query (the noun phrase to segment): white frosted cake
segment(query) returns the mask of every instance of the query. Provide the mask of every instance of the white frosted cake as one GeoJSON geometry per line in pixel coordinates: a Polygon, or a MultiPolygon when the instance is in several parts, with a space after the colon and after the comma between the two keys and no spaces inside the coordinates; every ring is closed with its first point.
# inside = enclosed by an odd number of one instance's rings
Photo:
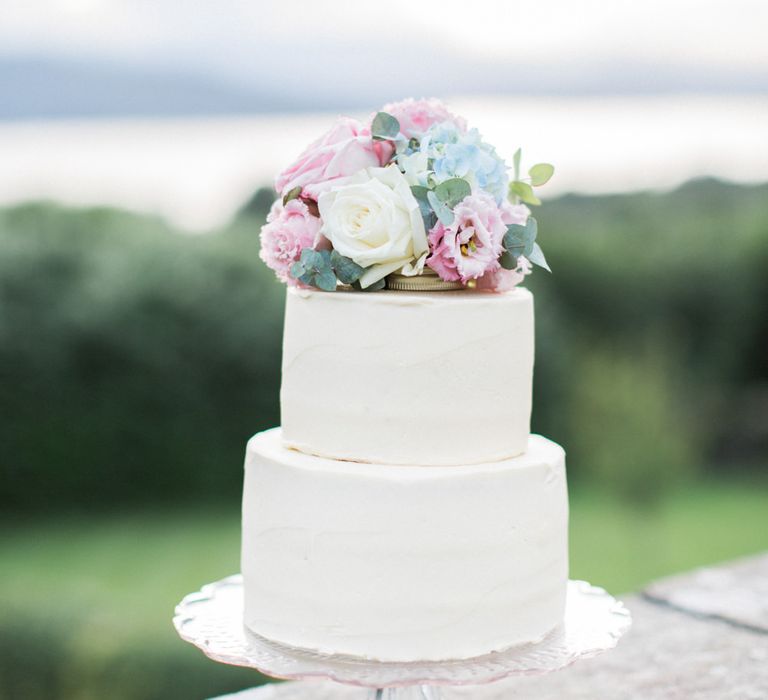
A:
{"type": "Polygon", "coordinates": [[[463,291],[426,293],[382,292],[375,294],[289,290],[286,315],[282,403],[285,426],[257,435],[248,444],[245,471],[242,564],[245,587],[245,623],[253,633],[293,646],[384,660],[446,659],[471,657],[541,638],[562,620],[568,571],[566,481],[563,449],[542,437],[529,435],[533,342],[532,295],[519,289],[503,294],[463,291]],[[472,401],[458,401],[471,385],[472,401]]]}
{"type": "Polygon", "coordinates": [[[247,445],[243,502],[242,564],[245,626],[250,633],[293,647],[385,661],[463,659],[542,639],[563,620],[568,573],[568,502],[563,449],[530,431],[534,346],[533,297],[518,286],[535,264],[549,269],[536,240],[537,224],[526,205],[539,203],[532,189],[550,178],[552,166],[537,163],[520,179],[520,152],[514,156],[514,181],[492,146],[436,100],[409,100],[387,106],[365,123],[343,117],[277,178],[278,197],[261,232],[261,257],[288,287],[284,333],[281,396],[282,427],[255,435],[247,445]]]}
{"type": "Polygon", "coordinates": [[[505,294],[388,291],[375,294],[327,293],[290,289],[287,294],[281,388],[281,419],[284,445],[309,453],[337,459],[390,464],[463,465],[506,459],[526,452],[530,427],[533,360],[533,299],[529,291],[520,288],[505,294]],[[471,395],[471,405],[459,398],[471,395]]]}

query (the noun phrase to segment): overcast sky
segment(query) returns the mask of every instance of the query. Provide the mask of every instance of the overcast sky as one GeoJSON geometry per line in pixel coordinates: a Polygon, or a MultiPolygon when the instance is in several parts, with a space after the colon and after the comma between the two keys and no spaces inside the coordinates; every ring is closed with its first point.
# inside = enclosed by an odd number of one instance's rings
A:
{"type": "Polygon", "coordinates": [[[761,0],[545,0],[524,3],[507,0],[376,0],[348,2],[343,0],[208,0],[1,0],[0,5],[0,53],[106,59],[210,73],[243,84],[267,71],[285,81],[360,80],[377,69],[407,71],[455,72],[465,65],[480,73],[502,64],[509,73],[519,66],[521,75],[540,66],[568,66],[643,65],[659,71],[692,71],[731,76],[768,74],[768,2],[761,0]]]}

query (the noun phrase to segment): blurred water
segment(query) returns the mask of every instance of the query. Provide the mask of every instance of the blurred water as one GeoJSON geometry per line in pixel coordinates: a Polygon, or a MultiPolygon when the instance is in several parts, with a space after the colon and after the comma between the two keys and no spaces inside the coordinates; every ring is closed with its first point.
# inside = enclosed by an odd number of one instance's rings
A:
{"type": "MultiPolygon", "coordinates": [[[[44,197],[72,204],[105,204],[158,213],[192,231],[224,224],[258,185],[270,183],[275,173],[330,124],[333,115],[313,114],[176,120],[29,121],[0,123],[0,205],[44,197]]],[[[448,102],[485,136],[509,162],[517,146],[523,146],[524,165],[544,160],[556,163],[556,177],[541,193],[545,197],[566,191],[601,192],[670,188],[690,178],[708,175],[739,181],[768,180],[768,97],[663,96],[659,97],[524,98],[453,99],[448,102]]]]}

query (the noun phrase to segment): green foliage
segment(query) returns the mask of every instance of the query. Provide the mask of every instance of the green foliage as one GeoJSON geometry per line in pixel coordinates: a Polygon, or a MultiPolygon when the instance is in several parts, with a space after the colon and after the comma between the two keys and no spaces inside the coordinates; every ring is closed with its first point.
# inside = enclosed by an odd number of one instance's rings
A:
{"type": "Polygon", "coordinates": [[[645,348],[634,347],[617,350],[606,348],[584,349],[577,353],[578,363],[573,368],[573,382],[567,416],[571,422],[568,447],[584,477],[619,496],[628,503],[641,506],[658,502],[662,496],[692,474],[701,459],[700,441],[680,400],[679,363],[671,361],[670,351],[659,343],[645,348]]]}
{"type": "Polygon", "coordinates": [[[371,128],[372,134],[372,138],[376,140],[392,140],[396,139],[400,131],[400,125],[398,120],[393,116],[384,112],[378,112],[373,119],[371,128]]]}
{"type": "MultiPolygon", "coordinates": [[[[639,399],[691,443],[687,448],[672,443],[661,445],[670,460],[677,453],[685,471],[691,450],[709,470],[764,468],[768,460],[768,433],[757,417],[768,412],[765,389],[768,384],[768,315],[764,312],[768,291],[768,185],[740,187],[707,180],[690,183],[669,194],[644,193],[603,196],[566,196],[547,203],[536,218],[547,233],[547,256],[558,274],[550,276],[534,274],[525,281],[536,297],[536,364],[533,428],[568,447],[571,479],[593,479],[598,464],[587,453],[607,431],[598,427],[599,419],[575,408],[587,391],[581,372],[600,382],[592,355],[610,363],[601,384],[593,389],[603,406],[593,406],[595,415],[624,415],[637,430],[622,429],[623,441],[609,437],[617,464],[625,452],[639,474],[632,477],[628,466],[620,478],[641,479],[645,469],[661,469],[661,463],[643,466],[639,454],[650,445],[648,436],[661,429],[652,416],[632,415],[618,386],[638,393],[639,399]],[[646,397],[642,386],[644,374],[660,396],[646,397]],[[649,348],[649,339],[664,339],[664,345],[649,348]]],[[[632,497],[633,487],[615,486],[632,497]]]]}
{"type": "Polygon", "coordinates": [[[462,201],[463,199],[471,194],[471,187],[469,183],[462,178],[451,178],[441,183],[436,186],[434,192],[437,199],[448,207],[452,209],[462,201]]]}
{"type": "Polygon", "coordinates": [[[418,204],[422,218],[424,223],[425,231],[430,231],[436,223],[437,219],[428,198],[429,189],[425,186],[415,185],[411,187],[412,193],[418,204]]]}
{"type": "Polygon", "coordinates": [[[454,214],[447,204],[441,201],[433,190],[429,190],[427,193],[427,199],[438,220],[446,226],[450,226],[454,220],[454,214]]]}
{"type": "Polygon", "coordinates": [[[528,217],[525,225],[511,224],[507,226],[507,230],[503,239],[503,245],[506,252],[512,255],[516,258],[521,255],[530,255],[537,235],[537,223],[534,217],[528,217]]]}
{"type": "Polygon", "coordinates": [[[547,163],[538,163],[531,167],[528,172],[530,179],[530,184],[534,187],[545,185],[550,180],[554,173],[554,166],[547,163]]]}
{"type": "Polygon", "coordinates": [[[294,199],[299,198],[302,192],[302,186],[297,186],[288,191],[283,197],[282,201],[284,205],[290,201],[294,199]]]}
{"type": "Polygon", "coordinates": [[[359,265],[349,258],[342,255],[333,249],[330,256],[330,261],[333,271],[340,282],[348,285],[352,284],[358,280],[366,269],[359,265]]]}
{"type": "Polygon", "coordinates": [[[504,251],[499,259],[503,268],[514,271],[518,266],[518,257],[522,255],[528,258],[530,262],[550,271],[549,266],[540,247],[536,242],[537,230],[537,220],[529,215],[525,225],[509,224],[503,240],[504,251]]]}
{"type": "Polygon", "coordinates": [[[357,281],[366,269],[336,251],[322,250],[318,251],[306,248],[302,251],[300,260],[291,266],[291,276],[306,285],[330,292],[335,291],[337,287],[337,280],[343,284],[351,285],[357,281]]]}
{"type": "Polygon", "coordinates": [[[537,206],[541,204],[541,200],[535,195],[530,184],[526,182],[518,180],[513,180],[509,186],[509,196],[511,200],[516,201],[518,200],[526,204],[537,206]]]}
{"type": "Polygon", "coordinates": [[[331,253],[327,250],[318,251],[308,248],[302,250],[300,259],[291,266],[290,273],[293,278],[308,286],[312,286],[325,291],[335,291],[337,284],[337,279],[331,264],[331,253]]]}
{"type": "Polygon", "coordinates": [[[255,431],[278,423],[283,287],[257,258],[258,222],[249,223],[246,234],[233,230],[230,235],[186,236],[173,233],[159,221],[106,210],[74,211],[46,205],[32,205],[5,210],[0,219],[0,509],[66,509],[81,506],[108,508],[119,502],[171,501],[195,495],[208,498],[238,493],[245,442],[255,431]]]}

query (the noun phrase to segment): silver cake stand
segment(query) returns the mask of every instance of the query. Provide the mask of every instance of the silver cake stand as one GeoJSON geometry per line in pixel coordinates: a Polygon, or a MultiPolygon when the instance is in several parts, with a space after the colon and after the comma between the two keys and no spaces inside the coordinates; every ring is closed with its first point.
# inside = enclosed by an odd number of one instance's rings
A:
{"type": "MultiPolygon", "coordinates": [[[[176,608],[173,622],[180,637],[201,649],[209,658],[222,663],[253,668],[270,677],[300,680],[328,680],[363,688],[355,698],[375,700],[439,700],[443,697],[439,686],[473,685],[491,683],[510,676],[543,674],[562,669],[580,659],[590,658],[614,647],[631,625],[631,615],[624,605],[603,590],[583,581],[569,581],[564,622],[537,644],[528,644],[466,660],[410,662],[380,662],[338,655],[325,655],[278,644],[245,631],[243,624],[243,599],[242,576],[235,575],[204,586],[199,592],[187,595],[176,608]]],[[[304,696],[289,684],[284,697],[296,700],[304,696]]],[[[307,684],[306,698],[318,698],[311,684],[307,684]]],[[[282,698],[279,685],[268,698],[282,698]]],[[[350,690],[340,689],[339,697],[350,698],[350,690]]]]}

